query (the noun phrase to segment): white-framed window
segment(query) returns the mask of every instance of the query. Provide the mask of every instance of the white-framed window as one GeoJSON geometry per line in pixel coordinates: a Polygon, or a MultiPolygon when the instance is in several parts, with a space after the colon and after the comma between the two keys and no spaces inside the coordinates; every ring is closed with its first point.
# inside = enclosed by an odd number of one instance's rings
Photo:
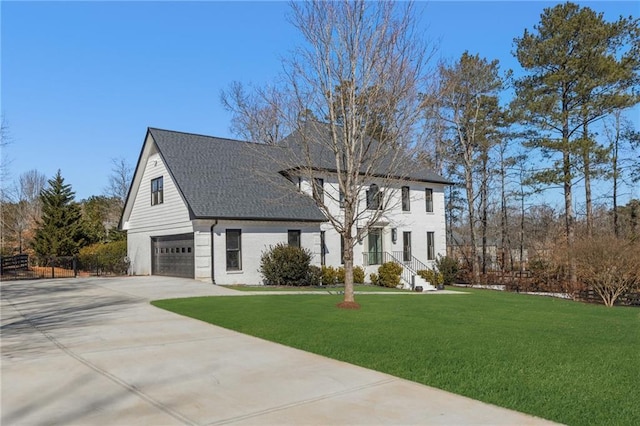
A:
{"type": "Polygon", "coordinates": [[[402,204],[402,211],[410,211],[410,188],[407,186],[402,186],[401,190],[402,204]]]}
{"type": "Polygon", "coordinates": [[[324,180],[321,178],[313,178],[313,183],[312,181],[313,187],[312,189],[313,193],[313,199],[320,203],[324,202],[324,180]]]}
{"type": "Polygon", "coordinates": [[[151,205],[163,204],[163,177],[161,176],[151,180],[151,205]]]}
{"type": "Polygon", "coordinates": [[[427,260],[435,260],[435,233],[433,232],[427,232],[427,260]]]}
{"type": "Polygon", "coordinates": [[[433,189],[429,188],[425,188],[425,196],[426,212],[432,213],[433,211],[433,189]]]}
{"type": "Polygon", "coordinates": [[[403,261],[407,262],[411,261],[412,257],[411,250],[411,232],[403,232],[403,261]]]}
{"type": "Polygon", "coordinates": [[[241,229],[227,229],[225,233],[226,233],[226,267],[227,271],[238,271],[242,270],[241,240],[241,229]]]}
{"type": "Polygon", "coordinates": [[[288,230],[288,245],[291,246],[300,248],[301,246],[301,231],[299,230],[288,230]]]}

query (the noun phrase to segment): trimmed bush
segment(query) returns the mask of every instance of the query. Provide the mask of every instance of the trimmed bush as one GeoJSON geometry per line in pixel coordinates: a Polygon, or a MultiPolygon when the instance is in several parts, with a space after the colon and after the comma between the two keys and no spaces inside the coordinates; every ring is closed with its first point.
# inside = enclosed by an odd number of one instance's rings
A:
{"type": "Polygon", "coordinates": [[[322,285],[335,285],[337,277],[337,273],[336,269],[330,266],[322,266],[321,271],[321,279],[322,285]]]}
{"type": "Polygon", "coordinates": [[[307,275],[307,279],[308,285],[314,286],[318,286],[323,283],[322,282],[323,273],[321,268],[317,266],[313,265],[310,265],[308,271],[307,275]]]}
{"type": "Polygon", "coordinates": [[[287,285],[300,286],[309,285],[308,278],[310,263],[312,255],[309,250],[288,245],[283,243],[272,246],[266,251],[262,253],[259,271],[262,275],[266,285],[287,285]]]}
{"type": "Polygon", "coordinates": [[[360,266],[356,266],[353,271],[353,280],[355,284],[363,284],[364,282],[365,277],[365,273],[364,269],[360,266]]]}
{"type": "Polygon", "coordinates": [[[336,269],[336,274],[337,282],[340,283],[344,283],[345,281],[345,271],[344,267],[340,267],[336,269]]]}
{"type": "Polygon", "coordinates": [[[402,266],[397,263],[393,262],[386,262],[379,267],[378,270],[379,277],[378,281],[379,285],[386,287],[393,288],[397,287],[400,283],[400,277],[403,269],[402,266]]]}
{"type": "Polygon", "coordinates": [[[436,267],[438,271],[442,276],[443,282],[441,282],[445,285],[450,285],[454,283],[457,279],[460,269],[459,263],[455,258],[447,256],[439,256],[435,263],[436,267]]]}
{"type": "Polygon", "coordinates": [[[130,263],[127,257],[127,244],[126,240],[122,240],[105,243],[97,243],[81,248],[78,255],[79,269],[90,271],[94,271],[98,274],[107,273],[119,275],[123,275],[127,273],[130,263]]]}
{"type": "Polygon", "coordinates": [[[439,285],[444,284],[444,277],[442,273],[435,271],[431,269],[427,269],[425,270],[421,270],[417,271],[417,274],[432,285],[435,286],[439,285]]]}
{"type": "Polygon", "coordinates": [[[370,276],[370,280],[372,285],[381,285],[379,282],[379,278],[377,274],[373,273],[371,273],[370,276]]]}

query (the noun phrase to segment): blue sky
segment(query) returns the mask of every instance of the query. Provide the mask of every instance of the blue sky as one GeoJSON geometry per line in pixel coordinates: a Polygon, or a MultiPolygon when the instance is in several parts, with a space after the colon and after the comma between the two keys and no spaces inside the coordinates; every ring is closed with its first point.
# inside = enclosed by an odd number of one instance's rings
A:
{"type": "MultiPolygon", "coordinates": [[[[154,127],[233,138],[229,131],[230,115],[220,106],[219,95],[233,81],[260,84],[272,80],[281,70],[281,60],[296,44],[298,36],[286,19],[289,4],[281,2],[23,2],[1,1],[1,109],[9,129],[11,144],[1,154],[10,160],[10,180],[34,168],[51,178],[59,168],[79,199],[104,193],[112,167],[111,158],[123,157],[135,166],[147,127],[154,127]]],[[[438,57],[454,59],[466,50],[491,59],[499,59],[503,68],[520,69],[511,53],[513,39],[536,24],[543,9],[559,2],[487,1],[438,1],[417,3],[427,37],[439,43],[438,57]]],[[[577,2],[604,14],[606,20],[614,20],[621,15],[640,17],[640,3],[633,1],[577,2]]]]}

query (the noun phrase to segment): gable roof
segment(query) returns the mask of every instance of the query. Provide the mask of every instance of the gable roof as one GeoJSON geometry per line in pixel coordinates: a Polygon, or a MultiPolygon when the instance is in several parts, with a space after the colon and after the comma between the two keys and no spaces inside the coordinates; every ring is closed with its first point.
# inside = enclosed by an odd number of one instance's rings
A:
{"type": "MultiPolygon", "coordinates": [[[[311,158],[315,169],[336,172],[336,163],[335,154],[326,142],[331,140],[331,127],[326,123],[309,120],[279,143],[286,147],[289,153],[297,158],[289,160],[293,170],[296,168],[296,161],[298,166],[303,166],[308,163],[307,158],[311,158]]],[[[398,159],[392,159],[388,156],[379,159],[373,172],[375,176],[405,180],[446,184],[453,184],[451,182],[427,168],[418,164],[414,161],[408,159],[402,168],[402,173],[398,170],[396,175],[389,175],[389,169],[399,169],[388,166],[398,159]]],[[[366,144],[372,147],[371,151],[375,150],[375,146],[378,142],[368,137],[366,144]]]]}
{"type": "Polygon", "coordinates": [[[193,219],[204,218],[251,219],[308,221],[320,222],[327,220],[311,197],[288,189],[291,184],[268,160],[275,154],[267,151],[279,150],[280,148],[272,146],[153,128],[149,128],[148,133],[152,138],[167,168],[171,174],[189,209],[193,219]]]}

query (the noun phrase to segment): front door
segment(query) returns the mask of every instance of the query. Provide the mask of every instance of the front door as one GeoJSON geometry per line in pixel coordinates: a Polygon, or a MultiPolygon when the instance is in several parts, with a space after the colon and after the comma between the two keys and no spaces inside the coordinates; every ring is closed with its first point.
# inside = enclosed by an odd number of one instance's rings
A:
{"type": "Polygon", "coordinates": [[[383,251],[382,242],[382,229],[370,229],[368,236],[368,245],[369,261],[369,265],[375,265],[382,264],[382,255],[383,251]]]}

